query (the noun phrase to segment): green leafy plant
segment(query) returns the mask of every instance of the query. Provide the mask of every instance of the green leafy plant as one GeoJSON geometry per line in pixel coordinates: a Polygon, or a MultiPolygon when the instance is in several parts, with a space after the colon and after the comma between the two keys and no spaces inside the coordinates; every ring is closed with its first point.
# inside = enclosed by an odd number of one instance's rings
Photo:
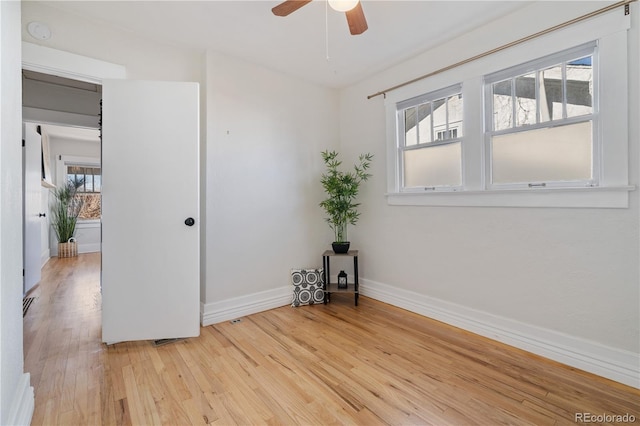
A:
{"type": "Polygon", "coordinates": [[[338,169],[342,162],[337,159],[338,155],[336,151],[326,151],[322,152],[322,157],[327,170],[322,174],[321,183],[328,198],[320,203],[328,216],[326,220],[335,234],[335,242],[341,243],[347,241],[347,226],[356,224],[360,215],[357,207],[361,204],[355,202],[361,183],[368,180],[372,176],[368,172],[373,156],[369,153],[360,155],[358,164],[354,165],[353,171],[343,172],[338,169]]]}
{"type": "Polygon", "coordinates": [[[83,182],[69,182],[64,186],[56,188],[52,191],[54,197],[50,207],[51,213],[52,223],[58,242],[63,243],[67,242],[74,236],[78,216],[83,206],[83,198],[77,195],[77,189],[85,183],[83,182]]]}

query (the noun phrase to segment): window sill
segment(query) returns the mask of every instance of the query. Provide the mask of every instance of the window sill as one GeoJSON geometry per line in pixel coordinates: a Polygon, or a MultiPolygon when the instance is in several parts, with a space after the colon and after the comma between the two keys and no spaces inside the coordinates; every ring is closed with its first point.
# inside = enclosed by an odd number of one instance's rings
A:
{"type": "Polygon", "coordinates": [[[80,229],[87,228],[98,228],[102,225],[100,219],[89,219],[85,220],[79,219],[76,224],[76,228],[80,229]]]}
{"type": "Polygon", "coordinates": [[[614,187],[561,188],[509,189],[473,191],[446,191],[423,193],[410,192],[386,194],[388,204],[404,206],[445,206],[488,207],[537,207],[560,208],[629,208],[629,192],[635,190],[636,186],[616,186],[614,187]]]}

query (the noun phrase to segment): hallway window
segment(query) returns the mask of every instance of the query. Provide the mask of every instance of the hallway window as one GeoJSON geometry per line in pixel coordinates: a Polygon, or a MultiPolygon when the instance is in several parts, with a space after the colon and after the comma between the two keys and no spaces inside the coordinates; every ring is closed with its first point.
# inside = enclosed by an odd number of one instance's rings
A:
{"type": "Polygon", "coordinates": [[[88,166],[76,165],[67,165],[67,182],[73,184],[77,189],[77,194],[84,199],[84,204],[79,216],[80,219],[91,220],[100,219],[101,213],[101,168],[88,166]]]}

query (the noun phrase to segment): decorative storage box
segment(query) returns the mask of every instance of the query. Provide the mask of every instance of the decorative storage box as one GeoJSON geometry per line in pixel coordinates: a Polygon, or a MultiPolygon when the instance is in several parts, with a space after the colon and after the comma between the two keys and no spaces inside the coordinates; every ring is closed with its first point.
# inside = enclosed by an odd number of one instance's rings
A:
{"type": "Polygon", "coordinates": [[[291,272],[292,283],[294,287],[293,292],[293,297],[292,306],[295,307],[306,305],[319,304],[324,302],[324,277],[323,268],[317,269],[292,269],[291,272]]]}

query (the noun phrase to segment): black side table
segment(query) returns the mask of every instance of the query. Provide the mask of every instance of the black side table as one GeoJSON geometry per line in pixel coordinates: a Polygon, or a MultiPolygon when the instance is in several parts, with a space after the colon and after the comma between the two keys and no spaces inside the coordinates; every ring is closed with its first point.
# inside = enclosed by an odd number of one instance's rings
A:
{"type": "Polygon", "coordinates": [[[359,290],[358,261],[358,250],[350,250],[346,253],[342,254],[338,254],[330,250],[326,250],[323,254],[324,287],[325,296],[324,301],[325,304],[330,301],[330,295],[332,292],[341,293],[354,293],[355,305],[356,307],[358,304],[359,290]],[[354,279],[352,283],[347,282],[347,288],[339,288],[337,283],[330,282],[330,257],[353,257],[353,275],[354,279]]]}

